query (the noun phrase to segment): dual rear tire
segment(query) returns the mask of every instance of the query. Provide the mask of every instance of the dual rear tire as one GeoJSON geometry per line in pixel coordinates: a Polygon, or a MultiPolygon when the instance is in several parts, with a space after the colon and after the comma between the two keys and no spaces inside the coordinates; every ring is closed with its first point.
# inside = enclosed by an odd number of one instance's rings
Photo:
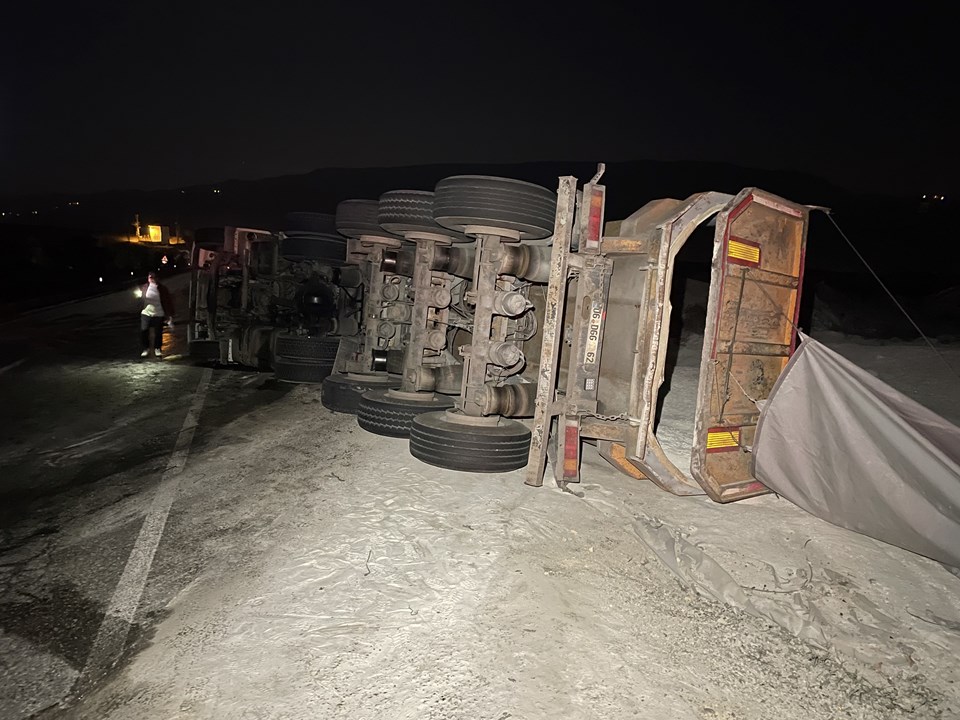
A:
{"type": "Polygon", "coordinates": [[[339,373],[328,376],[323,382],[321,401],[324,407],[335,412],[357,415],[362,396],[369,392],[382,392],[390,388],[400,387],[400,380],[397,376],[384,373],[366,375],[350,373],[339,373]]]}
{"type": "Polygon", "coordinates": [[[358,425],[369,432],[383,436],[403,438],[409,436],[412,421],[419,415],[453,407],[453,399],[447,396],[434,393],[401,392],[393,390],[374,390],[364,394],[359,404],[357,414],[358,425]]]}
{"type": "Polygon", "coordinates": [[[339,346],[339,337],[298,335],[290,333],[283,333],[276,336],[272,364],[277,380],[294,383],[321,383],[332,373],[339,346]]]}
{"type": "Polygon", "coordinates": [[[526,466],[530,448],[531,432],[522,423],[506,418],[498,418],[488,424],[474,425],[456,421],[458,414],[450,412],[432,412],[419,415],[410,422],[409,449],[412,456],[428,464],[446,469],[479,473],[497,473],[513,471],[526,466]]]}

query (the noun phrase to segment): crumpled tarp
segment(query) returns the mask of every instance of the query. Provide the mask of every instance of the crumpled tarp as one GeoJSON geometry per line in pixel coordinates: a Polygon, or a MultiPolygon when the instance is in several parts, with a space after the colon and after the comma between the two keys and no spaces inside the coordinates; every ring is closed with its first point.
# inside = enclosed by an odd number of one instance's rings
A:
{"type": "Polygon", "coordinates": [[[960,567],[960,428],[907,397],[813,339],[802,335],[802,342],[778,380],[762,409],[753,449],[753,475],[767,487],[811,513],[834,524],[898,546],[952,566],[960,567]]]}

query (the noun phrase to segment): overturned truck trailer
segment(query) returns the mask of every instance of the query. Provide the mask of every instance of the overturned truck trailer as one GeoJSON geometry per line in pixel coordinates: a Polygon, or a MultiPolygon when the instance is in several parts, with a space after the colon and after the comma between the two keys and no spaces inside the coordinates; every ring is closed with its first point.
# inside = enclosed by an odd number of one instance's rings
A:
{"type": "Polygon", "coordinates": [[[752,474],[750,451],[759,417],[758,402],[767,398],[795,348],[809,209],[752,187],[734,196],[714,192],[700,193],[683,200],[667,199],[652,201],[624,220],[604,223],[605,191],[598,176],[577,192],[575,177],[561,178],[543,327],[536,405],[526,483],[539,486],[543,481],[548,452],[552,452],[555,480],[561,485],[579,481],[581,439],[596,439],[602,456],[629,476],[648,479],[676,495],[707,494],[717,502],[727,502],[769,492],[752,474]],[[657,407],[665,372],[671,309],[669,301],[676,256],[695,229],[715,218],[713,258],[695,415],[691,420],[690,464],[671,461],[657,436],[657,407]]]}

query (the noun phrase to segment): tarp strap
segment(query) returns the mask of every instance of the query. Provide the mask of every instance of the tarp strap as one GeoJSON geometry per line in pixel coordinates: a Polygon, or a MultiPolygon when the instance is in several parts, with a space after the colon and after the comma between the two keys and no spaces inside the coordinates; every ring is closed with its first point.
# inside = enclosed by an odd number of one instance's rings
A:
{"type": "Polygon", "coordinates": [[[930,348],[941,360],[955,378],[960,381],[960,373],[950,363],[947,359],[936,347],[886,285],[836,222],[830,210],[822,209],[841,236],[896,306],[930,348]]]}

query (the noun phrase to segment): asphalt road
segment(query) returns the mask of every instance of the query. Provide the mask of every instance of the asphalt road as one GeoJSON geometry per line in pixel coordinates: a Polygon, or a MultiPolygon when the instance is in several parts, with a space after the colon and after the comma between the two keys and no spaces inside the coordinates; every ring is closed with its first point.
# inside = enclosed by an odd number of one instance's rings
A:
{"type": "MultiPolygon", "coordinates": [[[[159,610],[200,571],[199,545],[208,528],[180,525],[174,489],[164,509],[163,492],[196,449],[205,446],[207,431],[284,394],[289,388],[253,371],[195,366],[186,357],[183,327],[164,337],[164,360],[139,358],[139,304],[131,289],[43,311],[0,325],[0,531],[0,717],[11,720],[44,711],[55,714],[75,696],[85,693],[123,663],[157,619],[159,610]]],[[[179,277],[169,283],[185,307],[186,277],[179,277]]]]}

